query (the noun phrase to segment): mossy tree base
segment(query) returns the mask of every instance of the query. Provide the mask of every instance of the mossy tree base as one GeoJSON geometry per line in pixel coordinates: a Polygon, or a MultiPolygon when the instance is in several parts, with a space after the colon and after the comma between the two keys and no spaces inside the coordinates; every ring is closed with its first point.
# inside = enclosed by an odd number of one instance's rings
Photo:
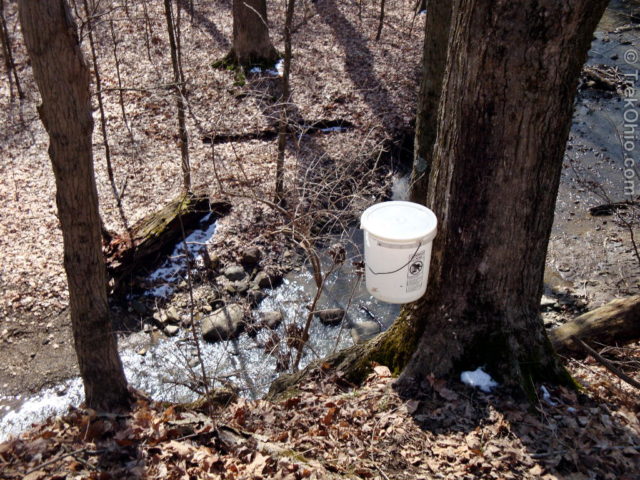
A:
{"type": "Polygon", "coordinates": [[[212,67],[216,69],[235,71],[241,67],[245,70],[255,67],[259,67],[264,70],[274,68],[275,64],[281,57],[280,53],[274,48],[267,56],[251,55],[244,58],[240,58],[233,49],[220,59],[213,62],[212,67]]]}
{"type": "Polygon", "coordinates": [[[421,324],[415,321],[411,307],[407,307],[389,329],[365,343],[353,345],[317,362],[312,363],[302,370],[296,373],[283,375],[274,381],[270,388],[267,398],[273,400],[286,398],[296,391],[297,385],[301,384],[315,372],[330,369],[341,373],[344,379],[353,384],[361,384],[370,372],[375,363],[387,366],[396,375],[400,373],[411,357],[417,345],[421,332],[421,324]]]}

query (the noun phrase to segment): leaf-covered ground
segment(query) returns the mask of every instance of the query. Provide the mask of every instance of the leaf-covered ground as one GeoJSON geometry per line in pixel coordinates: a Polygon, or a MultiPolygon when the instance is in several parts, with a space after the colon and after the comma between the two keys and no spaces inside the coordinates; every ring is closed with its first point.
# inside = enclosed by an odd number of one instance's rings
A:
{"type": "MultiPolygon", "coordinates": [[[[355,389],[344,386],[335,372],[322,372],[286,400],[278,402],[238,400],[213,412],[139,399],[131,415],[102,415],[83,409],[72,410],[66,417],[53,419],[12,440],[0,444],[0,477],[7,480],[80,479],[329,479],[333,478],[412,479],[596,479],[629,480],[640,478],[640,425],[637,406],[622,392],[615,403],[564,389],[541,390],[537,406],[512,400],[504,391],[486,395],[457,383],[453,385],[427,378],[428,391],[418,398],[404,399],[395,394],[388,368],[379,365],[363,386],[355,389]]],[[[594,375],[581,368],[577,375],[594,375]]],[[[619,389],[609,381],[609,388],[619,389]]]]}

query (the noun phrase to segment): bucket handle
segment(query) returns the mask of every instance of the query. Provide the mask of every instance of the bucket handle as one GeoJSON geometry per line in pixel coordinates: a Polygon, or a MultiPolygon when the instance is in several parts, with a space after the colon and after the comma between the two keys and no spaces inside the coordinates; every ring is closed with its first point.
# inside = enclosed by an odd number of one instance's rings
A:
{"type": "Polygon", "coordinates": [[[422,245],[423,245],[422,242],[419,242],[417,248],[406,263],[397,269],[392,271],[386,272],[377,272],[373,271],[369,265],[367,265],[367,269],[374,275],[382,275],[393,274],[398,272],[402,270],[406,267],[413,261],[422,245]]]}

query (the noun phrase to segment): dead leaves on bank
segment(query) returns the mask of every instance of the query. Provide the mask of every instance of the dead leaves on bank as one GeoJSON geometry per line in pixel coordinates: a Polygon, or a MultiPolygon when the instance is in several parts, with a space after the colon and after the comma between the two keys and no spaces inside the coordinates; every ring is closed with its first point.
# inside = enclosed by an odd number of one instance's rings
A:
{"type": "Polygon", "coordinates": [[[178,406],[167,406],[141,401],[130,415],[100,415],[93,411],[73,410],[66,417],[52,420],[0,446],[0,479],[46,479],[278,479],[282,480],[348,478],[397,479],[443,478],[468,479],[634,479],[640,471],[640,426],[637,409],[594,401],[563,389],[553,390],[551,403],[541,402],[535,413],[524,404],[478,393],[461,386],[445,386],[434,379],[431,394],[405,401],[394,392],[388,368],[379,366],[364,387],[356,391],[345,391],[335,383],[319,378],[303,387],[297,395],[279,403],[241,399],[213,417],[178,406]]]}

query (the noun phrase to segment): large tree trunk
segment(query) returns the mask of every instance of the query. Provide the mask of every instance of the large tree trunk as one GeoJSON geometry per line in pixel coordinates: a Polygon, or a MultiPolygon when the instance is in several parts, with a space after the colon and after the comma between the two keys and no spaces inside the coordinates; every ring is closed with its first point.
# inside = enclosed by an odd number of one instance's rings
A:
{"type": "Polygon", "coordinates": [[[50,138],[49,152],[56,180],[58,214],[64,239],[64,264],[68,280],[72,326],[79,367],[84,384],[87,405],[92,408],[109,410],[130,405],[130,396],[110,321],[106,290],[104,261],[101,249],[100,222],[92,156],[92,138],[93,122],[91,111],[88,70],[79,46],[75,25],[65,0],[20,0],[19,5],[22,30],[32,64],[34,76],[42,98],[39,114],[50,138]]]}
{"type": "Polygon", "coordinates": [[[436,139],[438,106],[441,95],[443,78],[447,62],[447,48],[451,19],[452,0],[431,0],[428,4],[428,10],[425,25],[425,35],[422,64],[422,75],[418,97],[418,108],[416,114],[416,123],[413,167],[411,177],[411,183],[410,196],[412,201],[423,204],[426,200],[433,148],[436,139]]]}
{"type": "Polygon", "coordinates": [[[564,149],[569,131],[578,76],[590,44],[591,36],[608,1],[565,0],[482,1],[454,0],[448,52],[449,64],[445,73],[438,119],[438,131],[426,202],[440,219],[439,232],[435,240],[427,294],[407,313],[426,325],[417,349],[399,380],[399,386],[406,388],[430,374],[442,376],[483,365],[503,383],[530,388],[532,380],[563,381],[568,377],[557,361],[538,312],[547,246],[552,224],[564,149]]]}
{"type": "Polygon", "coordinates": [[[278,59],[278,54],[270,41],[267,18],[266,0],[233,0],[233,45],[230,57],[237,63],[244,66],[255,64],[272,64],[278,59]]]}

